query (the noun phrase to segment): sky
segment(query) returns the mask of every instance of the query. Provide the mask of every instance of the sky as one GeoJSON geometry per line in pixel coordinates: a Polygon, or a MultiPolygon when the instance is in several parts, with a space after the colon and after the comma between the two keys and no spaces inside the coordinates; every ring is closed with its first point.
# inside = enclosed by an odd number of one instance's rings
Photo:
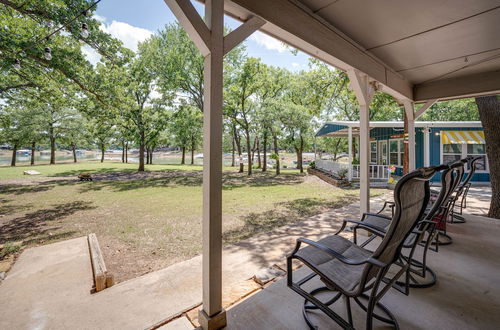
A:
{"type": "MultiPolygon", "coordinates": [[[[156,31],[161,29],[166,25],[177,20],[163,0],[103,0],[97,5],[96,16],[102,23],[102,29],[121,40],[125,46],[133,50],[137,50],[137,44],[146,39],[156,31]]],[[[300,51],[296,56],[279,41],[261,32],[255,32],[245,42],[248,56],[260,58],[265,64],[278,66],[294,71],[308,69],[308,56],[300,51]]],[[[93,63],[98,62],[99,56],[87,46],[83,51],[93,63]]],[[[226,25],[233,29],[242,24],[226,15],[225,20],[226,25]]],[[[195,1],[193,3],[199,12],[204,13],[203,5],[195,1]]]]}

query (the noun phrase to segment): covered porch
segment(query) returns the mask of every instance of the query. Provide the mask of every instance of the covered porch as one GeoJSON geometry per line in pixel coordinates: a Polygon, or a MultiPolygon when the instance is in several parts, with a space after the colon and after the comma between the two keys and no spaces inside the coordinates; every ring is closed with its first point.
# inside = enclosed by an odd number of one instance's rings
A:
{"type": "MultiPolygon", "coordinates": [[[[228,316],[222,305],[222,218],[221,214],[222,194],[221,177],[223,85],[223,56],[255,31],[260,30],[347,73],[360,108],[359,140],[360,214],[370,211],[370,105],[376,92],[383,92],[393,96],[404,109],[404,133],[409,135],[404,154],[409,172],[415,168],[415,120],[437,101],[500,93],[500,50],[499,28],[500,8],[495,1],[456,1],[453,5],[428,1],[410,3],[389,1],[283,0],[264,1],[244,0],[205,0],[205,19],[198,13],[189,0],[165,0],[205,58],[204,149],[203,199],[204,203],[203,230],[203,304],[199,314],[200,323],[205,330],[225,327],[254,328],[305,328],[304,324],[295,322],[300,317],[299,300],[280,288],[280,282],[253,297],[265,297],[260,303],[252,297],[232,309],[228,316]],[[244,22],[241,26],[224,36],[224,13],[244,22]],[[291,322],[279,325],[278,320],[291,322]]],[[[455,285],[437,294],[432,294],[438,287],[411,294],[415,302],[422,299],[438,301],[423,313],[406,299],[404,305],[392,302],[409,327],[428,328],[428,323],[421,327],[418,322],[424,319],[432,320],[432,328],[454,328],[457,321],[450,320],[463,311],[457,306],[458,298],[470,297],[462,290],[473,290],[474,298],[493,293],[486,299],[478,299],[478,309],[467,308],[473,325],[493,327],[499,322],[491,307],[498,308],[498,284],[491,275],[498,273],[498,264],[493,259],[499,249],[494,237],[498,234],[498,223],[493,220],[470,221],[456,230],[469,232],[456,232],[458,244],[452,248],[440,267],[443,282],[455,285]],[[442,265],[457,260],[461,263],[460,278],[442,265]],[[481,244],[489,244],[480,251],[475,250],[477,230],[483,234],[481,244]],[[479,283],[476,288],[467,287],[467,283],[479,283]],[[491,282],[496,284],[495,289],[490,289],[491,282]]],[[[461,325],[466,328],[468,318],[461,325]]]]}
{"type": "MultiPolygon", "coordinates": [[[[438,283],[429,288],[411,290],[410,295],[406,296],[393,289],[388,292],[382,301],[397,317],[401,329],[496,329],[500,323],[500,316],[497,312],[500,308],[500,239],[500,221],[477,216],[467,215],[468,222],[462,225],[450,226],[449,232],[454,238],[454,245],[441,248],[438,253],[431,253],[428,265],[438,274],[438,283]]],[[[287,287],[285,277],[228,309],[228,329],[307,329],[302,314],[303,299],[287,287]]],[[[320,329],[328,329],[337,328],[325,314],[319,312],[315,314],[314,320],[320,329]]],[[[363,328],[366,314],[357,306],[353,304],[353,315],[355,328],[363,328]]],[[[345,317],[345,307],[341,301],[334,304],[334,310],[345,317]]],[[[377,321],[373,326],[377,329],[388,329],[388,325],[377,321]]],[[[294,276],[303,277],[306,270],[302,268],[295,271],[294,276]]],[[[320,281],[315,279],[310,288],[325,285],[320,281]]]]}

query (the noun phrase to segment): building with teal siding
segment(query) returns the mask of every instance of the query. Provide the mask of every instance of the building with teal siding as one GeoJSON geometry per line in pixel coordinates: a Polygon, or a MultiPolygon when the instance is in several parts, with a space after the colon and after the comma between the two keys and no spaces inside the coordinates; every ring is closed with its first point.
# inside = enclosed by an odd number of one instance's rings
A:
{"type": "MultiPolygon", "coordinates": [[[[480,162],[472,181],[479,182],[490,182],[488,162],[486,155],[484,133],[480,122],[433,122],[415,121],[415,168],[448,163],[471,155],[484,157],[480,162]]],[[[391,164],[396,167],[395,175],[402,175],[404,148],[407,138],[404,133],[404,122],[370,122],[370,180],[375,181],[385,181],[389,176],[388,168],[391,164]]],[[[348,161],[343,163],[323,157],[315,161],[318,167],[334,174],[343,168],[348,169],[348,180],[357,180],[359,176],[359,166],[357,160],[358,156],[354,154],[352,146],[359,135],[359,121],[336,121],[325,123],[316,133],[315,137],[347,137],[349,144],[348,161]]],[[[436,176],[435,180],[440,180],[436,176]]]]}

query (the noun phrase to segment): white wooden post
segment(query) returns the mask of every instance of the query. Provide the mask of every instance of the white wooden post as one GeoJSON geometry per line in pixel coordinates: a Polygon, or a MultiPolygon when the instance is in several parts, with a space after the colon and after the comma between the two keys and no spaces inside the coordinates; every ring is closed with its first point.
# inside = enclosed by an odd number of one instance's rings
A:
{"type": "Polygon", "coordinates": [[[351,87],[355,93],[360,107],[360,129],[359,127],[360,137],[359,153],[360,163],[360,212],[362,214],[370,211],[369,200],[370,182],[369,165],[370,148],[369,144],[370,140],[369,113],[369,106],[373,97],[374,91],[373,87],[370,83],[367,76],[356,70],[349,70],[348,73],[351,87]]]}
{"type": "Polygon", "coordinates": [[[223,0],[208,0],[205,4],[205,18],[208,29],[211,31],[209,48],[211,52],[205,57],[204,66],[204,121],[203,125],[204,137],[203,147],[204,151],[203,168],[203,244],[202,248],[203,254],[202,266],[203,280],[203,306],[200,312],[200,323],[204,329],[216,329],[226,325],[226,317],[222,307],[222,146],[223,116],[222,112],[223,102],[223,26],[223,0]]]}
{"type": "Polygon", "coordinates": [[[352,150],[352,128],[350,125],[348,128],[348,180],[351,181],[352,181],[352,169],[353,171],[352,164],[353,159],[352,150]]]}
{"type": "Polygon", "coordinates": [[[203,147],[204,151],[203,170],[203,248],[202,274],[203,288],[203,306],[199,313],[199,321],[203,329],[219,329],[226,326],[226,314],[222,307],[222,175],[223,89],[223,56],[263,25],[265,21],[258,17],[252,17],[224,38],[224,0],[205,0],[205,23],[189,0],[164,0],[177,18],[204,57],[204,100],[203,147]]]}
{"type": "Polygon", "coordinates": [[[423,151],[424,155],[424,167],[426,167],[430,166],[430,146],[429,141],[430,135],[429,137],[430,131],[430,130],[427,126],[423,131],[424,137],[423,135],[424,141],[423,151]]]}
{"type": "Polygon", "coordinates": [[[415,123],[414,106],[413,102],[404,99],[403,104],[405,109],[406,115],[408,122],[408,159],[409,161],[408,170],[412,172],[415,168],[415,123]]]}

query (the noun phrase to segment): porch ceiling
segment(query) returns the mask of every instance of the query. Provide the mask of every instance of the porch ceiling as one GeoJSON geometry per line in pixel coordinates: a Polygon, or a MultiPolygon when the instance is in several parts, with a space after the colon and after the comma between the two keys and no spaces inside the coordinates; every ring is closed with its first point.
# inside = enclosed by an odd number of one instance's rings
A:
{"type": "Polygon", "coordinates": [[[474,1],[464,0],[442,1],[427,0],[417,1],[384,0],[380,1],[358,0],[277,0],[270,1],[232,0],[226,2],[226,13],[245,21],[254,13],[269,22],[263,26],[262,30],[294,46],[343,70],[357,69],[383,84],[385,90],[396,97],[413,99],[418,102],[436,98],[446,99],[500,92],[500,0],[486,0],[474,1]]]}

